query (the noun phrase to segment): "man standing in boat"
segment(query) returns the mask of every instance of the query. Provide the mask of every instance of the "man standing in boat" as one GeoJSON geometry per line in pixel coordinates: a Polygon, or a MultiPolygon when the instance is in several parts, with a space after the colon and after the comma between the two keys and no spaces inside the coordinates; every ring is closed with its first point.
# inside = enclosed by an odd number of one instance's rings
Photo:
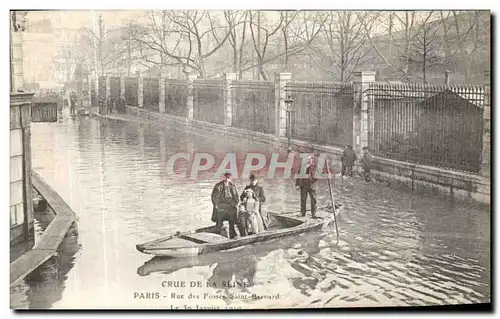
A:
{"type": "Polygon", "coordinates": [[[232,174],[227,171],[224,175],[224,179],[216,184],[213,189],[211,197],[213,208],[212,221],[216,222],[217,232],[221,232],[223,221],[228,221],[229,225],[229,235],[231,239],[237,236],[235,227],[237,216],[237,206],[239,202],[239,198],[237,190],[235,186],[231,181],[232,174]]]}
{"type": "Polygon", "coordinates": [[[317,207],[316,192],[317,177],[316,179],[315,175],[316,165],[315,157],[311,155],[308,159],[308,161],[304,178],[296,178],[296,189],[300,191],[300,199],[301,211],[300,216],[302,217],[306,215],[306,211],[307,197],[309,195],[311,202],[311,214],[314,219],[315,217],[317,207]]]}

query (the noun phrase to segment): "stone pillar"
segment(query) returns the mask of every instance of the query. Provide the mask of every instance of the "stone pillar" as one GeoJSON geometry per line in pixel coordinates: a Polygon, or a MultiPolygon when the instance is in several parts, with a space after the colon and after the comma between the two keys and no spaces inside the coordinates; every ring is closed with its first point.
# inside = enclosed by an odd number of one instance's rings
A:
{"type": "Polygon", "coordinates": [[[197,74],[195,73],[189,73],[187,77],[188,92],[187,101],[187,119],[192,120],[194,119],[194,82],[197,78],[197,74]]]}
{"type": "Polygon", "coordinates": [[[139,108],[143,108],[143,78],[139,73],[138,76],[138,95],[137,93],[138,101],[138,106],[139,108]]]}
{"type": "Polygon", "coordinates": [[[100,98],[99,91],[99,77],[94,70],[92,74],[94,81],[94,91],[95,89],[97,108],[99,105],[100,98]]]}
{"type": "Polygon", "coordinates": [[[232,124],[232,96],[231,89],[232,81],[236,80],[237,73],[226,73],[224,77],[224,105],[225,109],[224,124],[226,126],[231,126],[232,124]]]}
{"type": "Polygon", "coordinates": [[[491,110],[490,87],[486,87],[485,96],[484,95],[485,101],[483,111],[483,136],[482,159],[482,166],[481,173],[483,177],[491,177],[491,110]]]}
{"type": "Polygon", "coordinates": [[[11,11],[10,14],[11,21],[10,26],[10,64],[11,68],[10,81],[10,91],[13,92],[22,91],[24,86],[23,73],[23,38],[22,33],[24,30],[25,17],[26,13],[21,11],[11,11]]]}
{"type": "Polygon", "coordinates": [[[88,86],[87,84],[88,90],[86,98],[88,101],[88,105],[90,109],[92,105],[92,78],[93,78],[92,74],[90,74],[87,76],[87,80],[88,86]]]}
{"type": "Polygon", "coordinates": [[[125,79],[122,75],[120,78],[120,97],[124,99],[125,99],[125,79]]]}
{"type": "Polygon", "coordinates": [[[162,67],[159,78],[159,112],[162,113],[160,114],[165,113],[165,79],[166,75],[165,75],[162,67]]]}
{"type": "Polygon", "coordinates": [[[111,95],[110,86],[110,77],[111,76],[107,75],[105,77],[106,93],[106,97],[105,95],[106,100],[106,102],[111,95]]]}
{"type": "Polygon", "coordinates": [[[373,131],[373,105],[371,95],[367,91],[370,84],[375,82],[376,71],[358,71],[353,73],[354,97],[354,102],[353,131],[353,144],[355,152],[360,154],[363,147],[368,147],[369,140],[373,131]]]}
{"type": "Polygon", "coordinates": [[[287,127],[287,117],[285,100],[286,98],[286,94],[285,89],[287,84],[291,79],[293,73],[280,73],[276,74],[275,81],[275,109],[276,113],[275,132],[276,136],[281,137],[286,137],[287,127]]]}

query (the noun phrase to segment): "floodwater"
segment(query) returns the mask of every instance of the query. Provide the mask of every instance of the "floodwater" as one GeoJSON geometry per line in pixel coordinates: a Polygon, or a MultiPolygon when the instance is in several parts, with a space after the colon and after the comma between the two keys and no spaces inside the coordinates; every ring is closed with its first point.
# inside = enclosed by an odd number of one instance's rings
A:
{"type": "MultiPolygon", "coordinates": [[[[60,253],[39,271],[11,290],[11,308],[70,308],[74,309],[131,308],[199,309],[203,307],[236,308],[307,307],[417,306],[490,302],[490,208],[474,204],[455,203],[450,200],[427,195],[417,195],[381,184],[366,184],[361,179],[335,180],[334,191],[337,200],[345,206],[338,224],[340,234],[338,240],[334,228],[190,259],[171,261],[142,254],[136,250],[135,245],[164,235],[209,225],[212,211],[210,199],[214,179],[195,182],[168,174],[167,163],[170,156],[178,152],[219,152],[276,151],[268,145],[247,140],[179,130],[166,125],[162,127],[98,118],[64,118],[61,122],[32,124],[33,167],[64,198],[77,214],[79,234],[68,238],[62,244],[60,253]]],[[[292,180],[268,181],[262,182],[267,194],[266,209],[272,211],[293,211],[299,209],[299,195],[292,180]]],[[[319,206],[328,202],[330,193],[323,181],[318,191],[319,206]]],[[[240,192],[248,181],[244,179],[235,181],[240,192]]]]}

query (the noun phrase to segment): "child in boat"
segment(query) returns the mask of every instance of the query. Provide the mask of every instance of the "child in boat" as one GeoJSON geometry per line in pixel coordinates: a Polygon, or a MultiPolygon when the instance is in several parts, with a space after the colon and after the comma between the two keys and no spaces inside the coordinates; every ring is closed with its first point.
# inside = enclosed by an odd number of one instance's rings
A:
{"type": "Polygon", "coordinates": [[[249,234],[258,234],[264,230],[264,224],[261,216],[259,211],[260,209],[260,203],[256,194],[251,188],[247,188],[242,195],[242,201],[240,206],[240,210],[238,218],[238,224],[241,236],[245,236],[249,234]]]}

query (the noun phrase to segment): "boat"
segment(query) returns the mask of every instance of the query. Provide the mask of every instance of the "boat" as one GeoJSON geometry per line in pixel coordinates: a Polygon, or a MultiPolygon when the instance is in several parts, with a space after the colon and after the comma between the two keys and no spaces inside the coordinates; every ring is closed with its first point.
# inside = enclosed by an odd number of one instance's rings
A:
{"type": "Polygon", "coordinates": [[[148,276],[155,273],[170,274],[181,269],[204,266],[212,266],[215,264],[221,265],[225,269],[231,268],[237,271],[239,269],[248,269],[254,261],[264,257],[273,251],[280,249],[287,250],[293,247],[304,251],[308,254],[313,254],[321,249],[320,242],[323,241],[324,245],[330,245],[324,240],[330,234],[319,230],[313,236],[308,236],[315,232],[309,232],[293,236],[284,237],[244,246],[229,250],[208,254],[204,254],[182,258],[174,258],[155,256],[147,261],[137,269],[137,274],[141,276],[148,276]]]}
{"type": "Polygon", "coordinates": [[[136,245],[136,249],[141,252],[147,254],[164,257],[178,258],[194,256],[218,251],[222,251],[286,236],[295,235],[324,228],[332,223],[340,213],[342,209],[342,205],[335,205],[335,214],[331,205],[323,207],[317,209],[315,219],[307,214],[304,216],[297,216],[298,212],[284,212],[276,213],[268,212],[271,222],[269,228],[257,234],[231,239],[216,232],[216,225],[182,233],[178,232],[172,235],[141,244],[136,245]]]}

